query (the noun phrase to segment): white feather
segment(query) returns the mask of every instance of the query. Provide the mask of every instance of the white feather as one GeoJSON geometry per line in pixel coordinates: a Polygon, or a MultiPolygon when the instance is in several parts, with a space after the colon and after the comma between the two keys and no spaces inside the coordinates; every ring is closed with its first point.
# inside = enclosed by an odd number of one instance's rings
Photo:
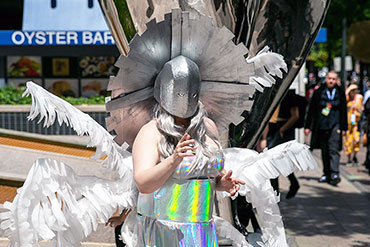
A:
{"type": "Polygon", "coordinates": [[[75,130],[78,135],[88,135],[90,138],[89,147],[96,147],[96,154],[90,158],[97,159],[101,158],[106,155],[108,156],[103,163],[103,166],[111,170],[118,170],[119,175],[122,177],[128,170],[132,170],[131,153],[116,144],[112,136],[99,124],[87,114],[82,112],[72,105],[47,91],[33,82],[30,81],[26,83],[27,88],[23,95],[24,96],[32,95],[32,106],[28,119],[31,120],[35,119],[40,114],[39,124],[44,119],[44,127],[48,127],[52,125],[57,117],[59,125],[63,123],[75,130]]]}
{"type": "Polygon", "coordinates": [[[0,214],[1,220],[1,228],[6,231],[6,235],[11,241],[12,246],[36,246],[40,240],[53,240],[57,247],[72,246],[79,246],[81,241],[97,228],[98,223],[98,219],[104,222],[115,212],[117,208],[135,208],[137,197],[137,190],[127,190],[127,180],[119,179],[114,181],[106,180],[95,177],[80,177],[75,174],[71,168],[60,162],[50,159],[38,159],[32,167],[29,173],[22,189],[18,191],[13,203],[6,202],[3,207],[8,210],[7,212],[0,214]]]}
{"type": "Polygon", "coordinates": [[[27,89],[23,95],[32,95],[32,105],[29,117],[30,121],[40,115],[39,122],[44,121],[44,127],[50,127],[57,118],[59,124],[65,123],[76,131],[78,135],[87,135],[91,138],[88,146],[96,147],[97,151],[93,157],[97,159],[107,155],[103,165],[110,170],[117,170],[120,176],[118,180],[112,181],[91,177],[78,177],[72,169],[60,162],[49,159],[41,159],[36,161],[30,171],[22,188],[18,189],[17,194],[12,203],[8,202],[4,203],[4,208],[9,210],[0,214],[1,223],[0,227],[11,241],[10,246],[36,246],[40,240],[52,240],[53,246],[79,246],[81,241],[97,228],[98,220],[105,221],[114,213],[117,208],[135,208],[138,192],[133,180],[132,163],[131,153],[117,145],[109,133],[89,116],[68,103],[45,90],[32,82],[27,82],[27,89]]]}
{"type": "Polygon", "coordinates": [[[265,46],[256,56],[249,58],[251,57],[246,58],[247,63],[254,63],[255,72],[254,76],[251,76],[249,80],[251,84],[255,84],[257,90],[263,92],[263,87],[271,87],[276,81],[274,77],[275,76],[282,78],[283,74],[281,70],[287,72],[287,66],[282,55],[270,51],[268,46],[265,46]]]}
{"type": "MultiPolygon", "coordinates": [[[[279,198],[272,189],[269,179],[275,178],[280,175],[287,176],[293,172],[312,169],[316,169],[317,165],[310,152],[308,146],[299,143],[295,141],[291,141],[277,146],[260,154],[252,150],[237,148],[229,148],[224,150],[225,156],[225,170],[233,170],[233,176],[246,182],[246,184],[240,187],[238,194],[246,196],[247,201],[251,203],[256,210],[261,223],[262,233],[263,233],[261,246],[266,246],[270,247],[277,246],[287,246],[283,224],[278,206],[279,198]]],[[[228,196],[228,193],[224,192],[220,196],[228,196]]]]}

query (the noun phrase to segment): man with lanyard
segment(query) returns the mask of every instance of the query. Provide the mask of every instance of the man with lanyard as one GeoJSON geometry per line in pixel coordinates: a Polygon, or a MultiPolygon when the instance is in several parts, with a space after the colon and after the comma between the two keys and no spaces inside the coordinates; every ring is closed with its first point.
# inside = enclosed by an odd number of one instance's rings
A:
{"type": "Polygon", "coordinates": [[[312,130],[311,143],[311,149],[320,148],[322,152],[323,170],[323,175],[319,180],[319,182],[326,182],[336,186],[340,182],[339,169],[339,164],[340,156],[339,152],[342,148],[342,136],[348,128],[347,118],[346,99],[344,91],[337,84],[338,75],[335,71],[330,71],[325,79],[325,85],[322,85],[319,89],[314,92],[309,108],[305,126],[305,134],[309,135],[312,130]]]}

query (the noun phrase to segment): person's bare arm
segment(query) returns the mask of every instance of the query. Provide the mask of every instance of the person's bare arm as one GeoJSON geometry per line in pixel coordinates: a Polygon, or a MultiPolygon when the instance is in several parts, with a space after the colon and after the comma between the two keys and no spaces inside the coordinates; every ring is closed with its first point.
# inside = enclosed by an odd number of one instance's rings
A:
{"type": "MultiPolygon", "coordinates": [[[[219,191],[224,191],[229,192],[231,196],[234,196],[240,188],[240,184],[245,184],[245,182],[239,179],[238,179],[231,177],[232,173],[232,171],[231,170],[227,172],[225,171],[227,170],[223,169],[220,174],[220,175],[216,177],[216,187],[215,189],[219,191]]],[[[207,118],[204,119],[207,130],[215,137],[218,138],[219,136],[218,131],[216,125],[211,119],[207,118]]]]}
{"type": "Polygon", "coordinates": [[[188,145],[194,144],[194,140],[190,140],[190,136],[186,133],[179,142],[173,154],[160,162],[160,155],[158,149],[158,144],[160,139],[160,135],[157,129],[155,121],[151,121],[140,130],[133,144],[133,161],[134,179],[138,189],[142,193],[152,193],[161,187],[173,173],[179,163],[182,161],[183,157],[194,155],[192,154],[187,154],[186,151],[196,149],[188,145]]]}
{"type": "Polygon", "coordinates": [[[299,111],[298,107],[293,107],[291,108],[290,109],[290,113],[291,115],[287,122],[281,127],[279,131],[281,136],[283,136],[283,133],[290,128],[298,121],[299,117],[299,111]]]}
{"type": "Polygon", "coordinates": [[[263,151],[267,146],[267,137],[269,129],[269,124],[267,124],[260,138],[257,143],[256,148],[257,152],[263,152],[263,151]]]}

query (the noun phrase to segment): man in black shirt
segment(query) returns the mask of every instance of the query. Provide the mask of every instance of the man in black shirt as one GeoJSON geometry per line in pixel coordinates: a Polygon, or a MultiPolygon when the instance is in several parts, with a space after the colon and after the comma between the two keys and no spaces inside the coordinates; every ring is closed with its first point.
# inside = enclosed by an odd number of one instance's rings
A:
{"type": "Polygon", "coordinates": [[[311,143],[311,149],[320,148],[322,152],[323,170],[323,175],[319,180],[319,182],[327,182],[333,185],[337,185],[340,181],[339,172],[339,163],[340,157],[339,152],[342,148],[342,136],[348,128],[347,119],[347,113],[345,93],[337,84],[338,75],[335,71],[330,71],[325,79],[325,85],[322,86],[314,92],[309,108],[305,126],[305,134],[308,135],[312,130],[311,143]]]}

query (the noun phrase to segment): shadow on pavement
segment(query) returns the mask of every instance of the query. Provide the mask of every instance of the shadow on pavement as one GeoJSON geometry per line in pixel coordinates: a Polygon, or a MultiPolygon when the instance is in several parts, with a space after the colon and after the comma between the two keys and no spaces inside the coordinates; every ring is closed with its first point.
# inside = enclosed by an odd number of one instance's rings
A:
{"type": "MultiPolygon", "coordinates": [[[[352,246],[370,246],[370,201],[365,197],[363,193],[349,193],[340,190],[340,185],[338,186],[337,191],[333,191],[332,185],[319,185],[306,184],[305,187],[312,192],[309,193],[299,192],[296,198],[289,200],[282,199],[280,206],[286,228],[298,235],[309,236],[321,235],[334,236],[349,236],[355,234],[362,234],[367,235],[367,239],[362,239],[357,241],[358,245],[352,246]]],[[[300,180],[311,179],[310,177],[299,177],[300,180]]],[[[286,195],[283,194],[281,198],[286,195]]]]}

